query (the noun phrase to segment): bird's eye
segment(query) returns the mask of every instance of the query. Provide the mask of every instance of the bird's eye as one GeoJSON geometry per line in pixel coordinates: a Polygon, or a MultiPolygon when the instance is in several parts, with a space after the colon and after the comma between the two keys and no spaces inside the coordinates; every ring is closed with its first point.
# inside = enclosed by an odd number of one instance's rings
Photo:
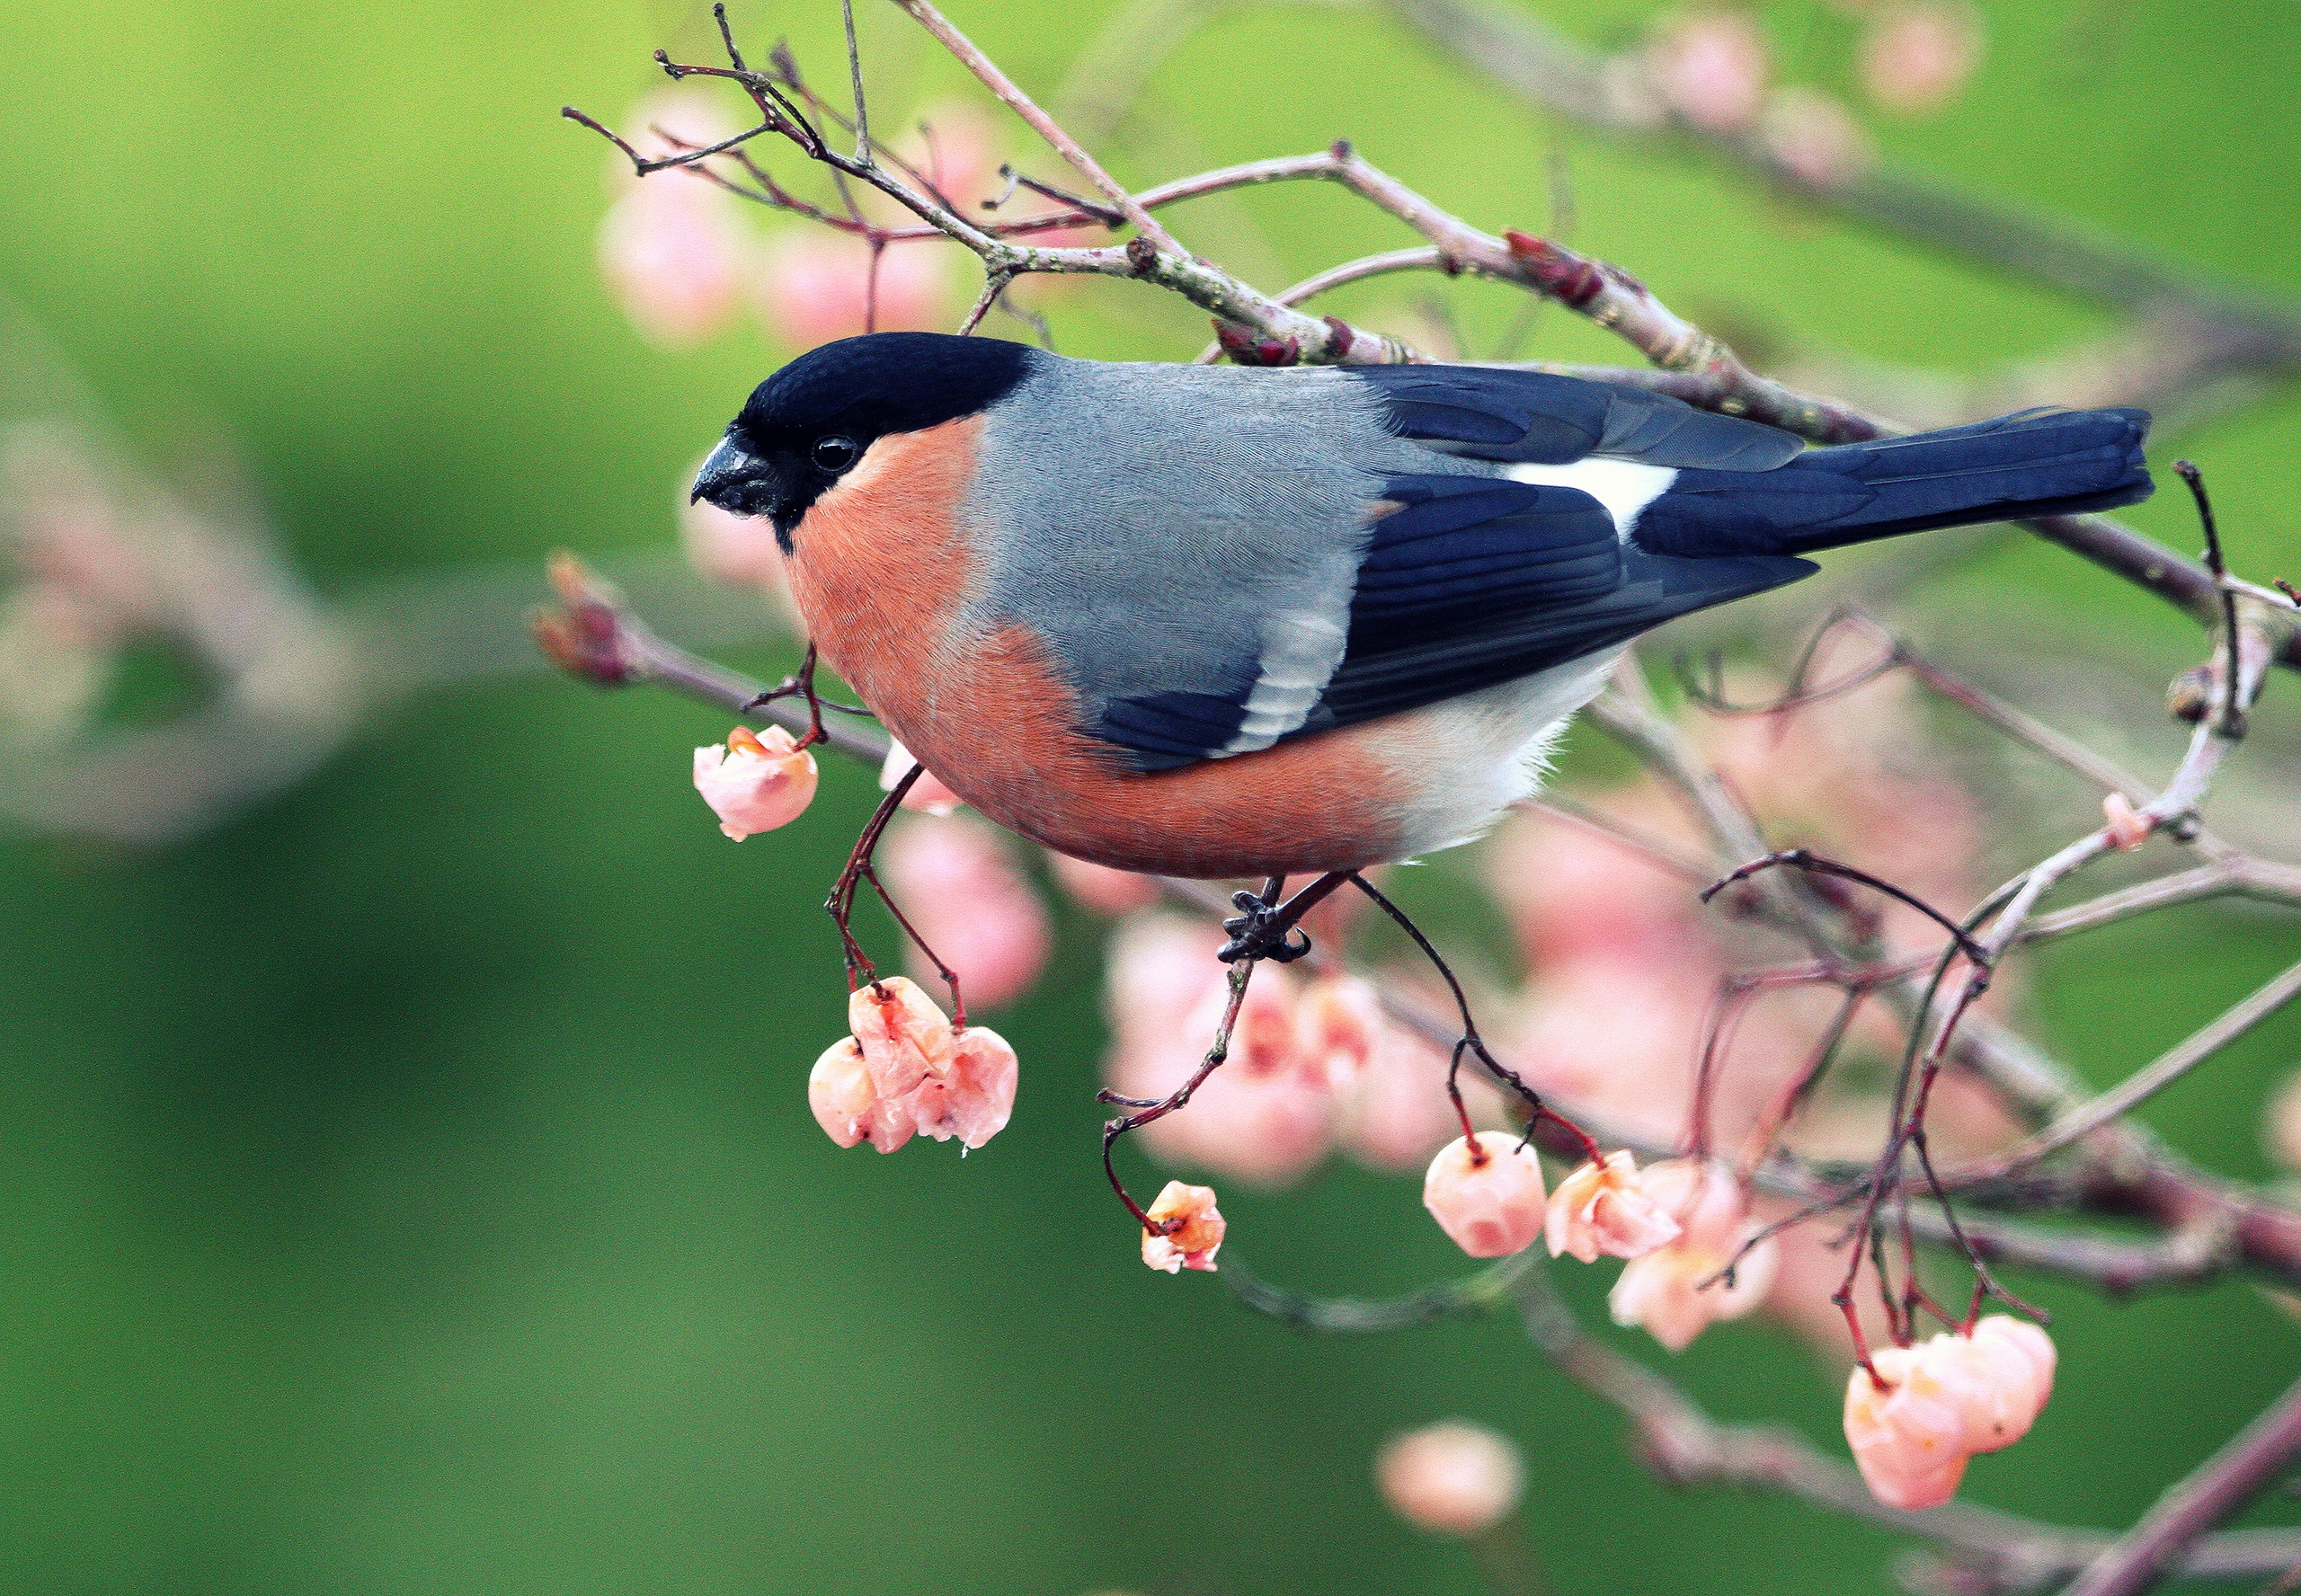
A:
{"type": "Polygon", "coordinates": [[[813,463],[822,470],[834,475],[842,474],[853,466],[861,453],[859,447],[851,439],[844,436],[833,435],[818,439],[813,445],[812,453],[813,463]]]}

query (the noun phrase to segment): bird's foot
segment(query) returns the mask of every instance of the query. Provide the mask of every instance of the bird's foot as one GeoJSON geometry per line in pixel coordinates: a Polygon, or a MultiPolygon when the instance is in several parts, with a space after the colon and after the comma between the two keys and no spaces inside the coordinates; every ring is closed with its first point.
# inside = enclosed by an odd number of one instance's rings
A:
{"type": "Polygon", "coordinates": [[[1311,949],[1310,938],[1298,927],[1302,908],[1293,904],[1272,904],[1250,891],[1236,891],[1231,901],[1242,913],[1222,922],[1231,939],[1218,952],[1218,959],[1227,963],[1266,959],[1279,963],[1290,963],[1306,955],[1311,949]]]}

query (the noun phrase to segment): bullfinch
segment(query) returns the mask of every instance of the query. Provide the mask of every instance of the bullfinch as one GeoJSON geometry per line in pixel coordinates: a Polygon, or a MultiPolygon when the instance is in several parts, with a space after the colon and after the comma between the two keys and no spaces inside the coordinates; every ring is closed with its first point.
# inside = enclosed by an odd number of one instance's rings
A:
{"type": "Polygon", "coordinates": [[[1799,580],[1815,551],[1934,528],[2119,506],[2146,497],[2146,412],[2035,411],[1915,436],[1809,449],[1792,433],[1627,386],[1515,370],[1441,365],[1262,368],[1091,362],[987,338],[890,332],[834,341],[789,363],[757,387],[699,472],[693,495],[739,515],[769,517],[817,650],[926,767],[989,818],[1063,853],[1128,870],[1211,878],[1355,870],[1468,841],[1538,786],[1549,749],[1630,640],[1673,617],[1799,580]]]}

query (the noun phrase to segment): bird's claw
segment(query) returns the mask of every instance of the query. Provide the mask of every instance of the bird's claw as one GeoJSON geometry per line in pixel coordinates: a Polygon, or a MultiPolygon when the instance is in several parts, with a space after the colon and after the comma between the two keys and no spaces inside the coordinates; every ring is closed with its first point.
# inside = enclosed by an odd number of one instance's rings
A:
{"type": "Polygon", "coordinates": [[[1311,951],[1310,938],[1285,917],[1280,906],[1266,903],[1254,892],[1242,891],[1233,895],[1233,904],[1243,912],[1222,922],[1231,939],[1218,952],[1218,958],[1226,963],[1265,959],[1282,964],[1293,962],[1311,951]]]}

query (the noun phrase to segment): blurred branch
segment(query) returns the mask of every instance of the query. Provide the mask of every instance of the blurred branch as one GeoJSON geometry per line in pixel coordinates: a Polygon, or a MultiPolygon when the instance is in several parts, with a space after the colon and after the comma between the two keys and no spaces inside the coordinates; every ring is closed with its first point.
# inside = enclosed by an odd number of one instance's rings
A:
{"type": "Polygon", "coordinates": [[[2003,1154],[1970,1168],[1942,1172],[1945,1184],[2002,1178],[2015,1169],[2072,1145],[2123,1116],[2243,1035],[2301,992],[2301,963],[2296,963],[2148,1065],[2003,1154]]]}
{"type": "MultiPolygon", "coordinates": [[[[1540,1267],[1539,1255],[1529,1250],[1463,1279],[1431,1286],[1399,1298],[1383,1300],[1313,1298],[1271,1284],[1247,1269],[1233,1251],[1224,1255],[1218,1278],[1242,1305],[1302,1330],[1334,1334],[1381,1334],[1449,1318],[1479,1316],[1504,1305],[1540,1267]]],[[[2301,1557],[2301,1543],[2297,1543],[2296,1555],[2301,1557]]]]}
{"type": "Polygon", "coordinates": [[[2066,1591],[2063,1596],[2136,1596],[2181,1571],[2182,1557],[2200,1538],[2264,1489],[2301,1448],[2301,1381],[2297,1381],[2251,1424],[2194,1473],[2170,1489],[2127,1535],[2101,1553],[2066,1591]]]}
{"type": "Polygon", "coordinates": [[[1996,206],[1920,175],[1878,164],[1852,166],[1830,177],[1786,164],[1755,134],[1710,132],[1677,117],[1642,87],[1634,59],[1595,51],[1545,26],[1534,13],[1492,0],[1385,0],[1386,8],[1465,67],[1520,99],[1607,137],[1696,150],[1834,214],[2077,297],[2134,312],[2178,315],[2217,329],[2228,341],[2220,357],[2226,364],[2283,371],[2301,366],[2301,310],[2271,297],[2214,284],[2162,258],[2040,216],[2035,206],[1996,206]]]}

